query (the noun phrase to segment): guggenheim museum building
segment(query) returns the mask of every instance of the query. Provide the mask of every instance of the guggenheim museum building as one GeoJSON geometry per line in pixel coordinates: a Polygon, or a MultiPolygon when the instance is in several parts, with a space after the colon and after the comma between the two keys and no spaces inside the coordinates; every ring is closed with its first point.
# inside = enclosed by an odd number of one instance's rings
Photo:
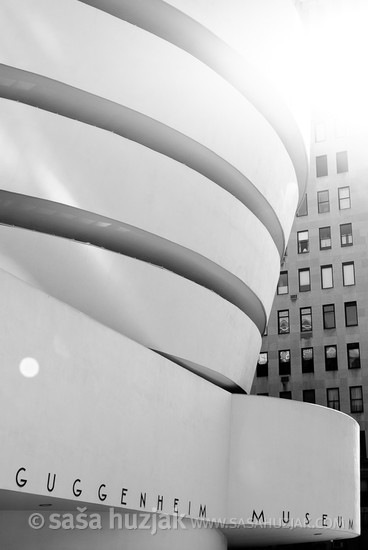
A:
{"type": "Polygon", "coordinates": [[[359,428],[353,419],[337,411],[310,404],[248,395],[293,219],[305,191],[307,175],[308,119],[300,25],[292,0],[0,0],[0,547],[12,550],[126,550],[213,550],[341,539],[359,536],[359,428]]]}

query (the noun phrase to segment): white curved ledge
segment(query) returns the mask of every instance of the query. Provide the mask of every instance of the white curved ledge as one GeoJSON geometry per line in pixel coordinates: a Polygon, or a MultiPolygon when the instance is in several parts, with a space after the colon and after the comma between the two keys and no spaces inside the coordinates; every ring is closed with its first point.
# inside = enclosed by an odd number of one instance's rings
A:
{"type": "Polygon", "coordinates": [[[359,458],[359,425],[352,417],[329,408],[295,401],[269,397],[233,395],[232,400],[231,454],[229,469],[230,476],[229,489],[229,515],[236,518],[246,513],[253,528],[237,529],[227,529],[226,534],[230,544],[239,544],[246,536],[247,544],[256,546],[261,539],[265,544],[280,544],[350,538],[358,535],[360,531],[360,510],[359,501],[360,481],[359,458]]]}
{"type": "MultiPolygon", "coordinates": [[[[194,170],[148,148],[109,132],[17,102],[2,99],[0,103],[0,117],[2,121],[0,140],[0,175],[3,190],[53,202],[50,208],[59,208],[58,203],[78,208],[83,219],[88,218],[88,212],[112,219],[114,224],[120,221],[143,231],[157,236],[193,251],[221,267],[242,281],[262,302],[264,310],[269,313],[278,276],[279,258],[276,248],[267,230],[254,214],[230,194],[194,170]],[[264,270],[264,263],[259,250],[267,257],[268,270],[264,270]],[[270,279],[270,272],[277,274],[274,280],[270,279]],[[249,261],[238,261],[245,257],[249,261]]],[[[101,228],[98,236],[94,228],[93,236],[74,239],[97,243],[107,232],[101,228]]],[[[16,207],[15,199],[22,211],[26,208],[20,204],[27,197],[14,196],[13,211],[16,207]]],[[[145,257],[155,264],[154,256],[149,257],[149,249],[147,244],[145,257]]],[[[46,232],[53,233],[56,229],[49,229],[43,224],[46,232]]],[[[89,228],[83,224],[83,236],[89,228]]],[[[49,218],[49,223],[56,223],[56,219],[49,218]]]]}
{"type": "MultiPolygon", "coordinates": [[[[224,179],[228,177],[227,168],[248,180],[267,201],[285,235],[289,234],[298,200],[298,184],[291,158],[276,131],[257,108],[233,86],[197,58],[171,43],[135,26],[79,2],[64,0],[62,6],[54,0],[34,0],[31,7],[26,0],[16,0],[18,4],[5,0],[4,18],[0,20],[0,30],[9,47],[5,48],[0,58],[3,63],[59,82],[124,107],[171,129],[174,148],[178,146],[175,142],[176,132],[201,146],[200,150],[195,148],[193,160],[207,150],[212,154],[204,160],[214,174],[218,173],[217,158],[221,159],[224,179]],[[48,47],[46,36],[34,32],[39,20],[53,38],[53,47],[48,47]],[[27,22],[27,30],[20,37],[15,22],[20,19],[27,22]],[[96,43],[95,27],[103,38],[96,43]],[[91,50],[95,53],[92,66],[90,60],[91,50]]],[[[263,221],[266,217],[260,208],[257,213],[263,221]]],[[[109,115],[111,119],[122,116],[121,112],[109,115]]],[[[283,249],[285,244],[278,241],[278,248],[283,249]]],[[[47,98],[52,105],[52,93],[47,98]]],[[[278,238],[274,227],[273,238],[278,238]]],[[[81,108],[75,105],[76,113],[81,108]]]]}
{"type": "MultiPolygon", "coordinates": [[[[284,253],[285,242],[284,233],[279,220],[273,208],[252,182],[228,162],[206,147],[177,131],[153,119],[126,107],[45,77],[0,64],[0,93],[2,97],[46,110],[114,133],[148,147],[190,167],[222,187],[243,203],[265,226],[274,240],[280,255],[284,253]]],[[[289,204],[290,199],[287,189],[280,194],[285,200],[285,205],[289,204]]]]}
{"type": "Polygon", "coordinates": [[[190,8],[181,2],[180,9],[162,0],[138,0],[133,3],[129,0],[78,0],[128,22],[156,35],[186,51],[207,65],[220,75],[250,101],[265,117],[275,129],[281,138],[293,161],[297,175],[300,189],[300,198],[304,195],[307,183],[308,163],[306,148],[300,129],[285,102],[274,89],[269,93],[270,84],[256,68],[252,60],[248,60],[233,49],[210,30],[190,16],[190,8]],[[187,13],[183,12],[188,9],[187,13]]]}
{"type": "MultiPolygon", "coordinates": [[[[109,327],[151,349],[176,358],[178,362],[194,370],[196,365],[213,372],[212,381],[238,392],[240,387],[246,392],[250,391],[261,340],[260,332],[250,318],[237,307],[213,292],[185,278],[160,267],[129,257],[67,239],[12,227],[0,226],[1,243],[0,250],[0,264],[3,269],[109,327]]],[[[116,231],[116,239],[121,241],[127,234],[125,228],[116,231]]],[[[135,242],[135,247],[139,254],[139,242],[135,242]]],[[[51,211],[48,217],[57,215],[51,211]]],[[[73,220],[68,218],[67,223],[72,224],[73,220]]],[[[197,374],[201,375],[201,370],[197,368],[197,374]]]]}
{"type": "MultiPolygon", "coordinates": [[[[141,260],[169,270],[214,292],[240,309],[252,320],[262,335],[266,322],[266,313],[259,297],[241,280],[217,264],[197,253],[179,245],[133,226],[114,220],[57,203],[4,191],[0,191],[0,223],[38,232],[51,236],[56,236],[93,245],[99,248],[141,260]]],[[[32,238],[24,233],[23,238],[27,239],[32,238]]],[[[56,242],[55,246],[61,246],[56,242]]]]}

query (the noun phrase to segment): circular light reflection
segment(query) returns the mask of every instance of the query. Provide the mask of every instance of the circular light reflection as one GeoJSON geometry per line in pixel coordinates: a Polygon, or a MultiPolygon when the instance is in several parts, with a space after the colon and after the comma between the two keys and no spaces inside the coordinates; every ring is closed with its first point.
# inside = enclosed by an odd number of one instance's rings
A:
{"type": "Polygon", "coordinates": [[[26,357],[21,360],[19,367],[19,369],[22,375],[27,378],[32,378],[36,376],[39,372],[39,364],[37,360],[31,357],[26,357]]]}

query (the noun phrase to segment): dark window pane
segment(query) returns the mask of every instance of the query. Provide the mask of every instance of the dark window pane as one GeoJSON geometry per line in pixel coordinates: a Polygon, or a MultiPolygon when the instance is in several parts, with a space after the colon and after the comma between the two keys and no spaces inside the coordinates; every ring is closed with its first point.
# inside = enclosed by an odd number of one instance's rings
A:
{"type": "Polygon", "coordinates": [[[336,152],[336,157],[337,173],[341,173],[349,171],[348,170],[348,155],[347,151],[336,152]]]}
{"type": "Polygon", "coordinates": [[[320,248],[321,250],[326,249],[330,249],[331,247],[331,228],[329,227],[324,227],[319,229],[319,238],[320,248]]]}
{"type": "Polygon", "coordinates": [[[338,366],[337,365],[337,349],[335,345],[331,346],[325,346],[325,367],[326,371],[328,371],[337,370],[338,366]]]}
{"type": "Polygon", "coordinates": [[[297,215],[298,217],[305,216],[308,214],[308,210],[307,195],[305,195],[303,200],[297,212],[297,215]]]}
{"type": "Polygon", "coordinates": [[[268,353],[266,352],[261,352],[258,359],[257,366],[257,377],[264,377],[268,376],[268,353]]]}
{"type": "Polygon", "coordinates": [[[346,345],[348,346],[347,347],[348,365],[349,369],[357,368],[361,368],[360,357],[360,350],[359,343],[350,343],[346,345]]]}
{"type": "Polygon", "coordinates": [[[314,372],[314,363],[313,352],[313,348],[304,348],[301,350],[302,362],[302,373],[309,373],[314,372]]]}
{"type": "Polygon", "coordinates": [[[277,289],[277,293],[278,295],[287,294],[288,292],[288,272],[286,271],[282,271],[280,274],[280,276],[277,289]]]}
{"type": "Polygon", "coordinates": [[[334,304],[329,304],[327,305],[323,305],[323,320],[324,328],[327,329],[331,329],[335,328],[335,308],[334,304]]]}
{"type": "Polygon", "coordinates": [[[340,405],[339,388],[329,388],[325,391],[327,391],[327,406],[330,408],[337,409],[335,410],[340,410],[340,405]]]}
{"type": "Polygon", "coordinates": [[[279,375],[289,375],[290,373],[290,350],[281,350],[283,351],[279,351],[279,375]]]}
{"type": "Polygon", "coordinates": [[[345,322],[346,326],[354,326],[358,325],[358,321],[357,306],[356,302],[346,302],[345,305],[345,322]]]}
{"type": "Polygon", "coordinates": [[[300,328],[301,332],[308,332],[312,330],[312,311],[311,307],[308,307],[304,308],[300,308],[300,328]]]}
{"type": "Polygon", "coordinates": [[[303,390],[303,401],[306,402],[311,403],[315,403],[315,390],[313,389],[306,389],[308,390],[303,390]]]}
{"type": "Polygon", "coordinates": [[[354,386],[350,387],[350,403],[351,413],[359,413],[363,412],[364,408],[363,407],[363,399],[362,386],[354,386]]]}
{"type": "Polygon", "coordinates": [[[316,156],[316,173],[317,177],[321,177],[326,176],[328,175],[327,156],[327,155],[316,156]]]}
{"type": "Polygon", "coordinates": [[[289,333],[290,329],[289,324],[289,311],[287,310],[280,310],[282,311],[278,311],[278,334],[284,334],[289,333]]]}
{"type": "Polygon", "coordinates": [[[301,231],[297,233],[297,240],[298,254],[301,254],[309,252],[309,234],[308,230],[304,230],[306,231],[301,231]]]}
{"type": "Polygon", "coordinates": [[[287,399],[292,399],[292,392],[290,391],[281,391],[279,394],[280,398],[287,399]]]}
{"type": "Polygon", "coordinates": [[[353,243],[352,224],[350,223],[346,223],[348,224],[341,224],[340,227],[340,232],[341,246],[351,246],[353,243]]]}
{"type": "Polygon", "coordinates": [[[318,205],[318,212],[321,213],[329,212],[330,210],[329,196],[329,192],[328,190],[324,190],[317,193],[318,205]]]}
{"type": "Polygon", "coordinates": [[[362,459],[366,459],[367,458],[366,439],[365,434],[365,430],[361,430],[360,433],[360,456],[362,459]]]}

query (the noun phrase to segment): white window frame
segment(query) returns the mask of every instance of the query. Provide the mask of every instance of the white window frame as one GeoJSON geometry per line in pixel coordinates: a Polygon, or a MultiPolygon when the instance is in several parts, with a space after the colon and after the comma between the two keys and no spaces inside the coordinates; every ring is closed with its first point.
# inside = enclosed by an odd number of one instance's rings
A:
{"type": "Polygon", "coordinates": [[[329,289],[334,287],[333,276],[333,269],[332,265],[327,265],[325,266],[321,266],[321,288],[324,289],[329,289]]]}

